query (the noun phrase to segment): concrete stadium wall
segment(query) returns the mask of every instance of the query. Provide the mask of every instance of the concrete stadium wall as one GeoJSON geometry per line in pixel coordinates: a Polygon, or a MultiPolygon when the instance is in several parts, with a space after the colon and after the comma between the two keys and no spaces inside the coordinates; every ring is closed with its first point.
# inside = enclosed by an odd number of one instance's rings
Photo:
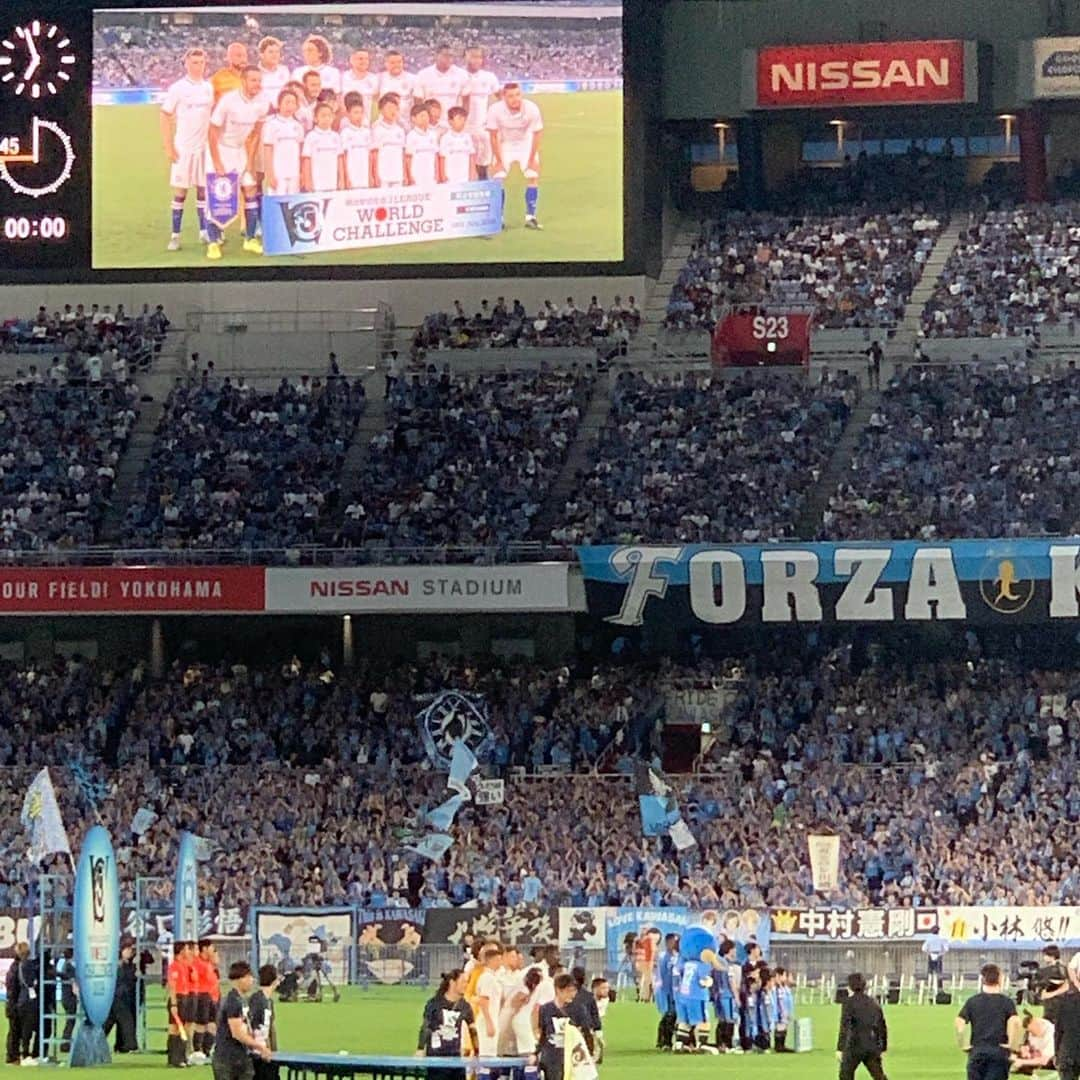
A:
{"type": "MultiPolygon", "coordinates": [[[[1016,107],[1018,42],[1048,34],[1046,5],[1028,0],[951,0],[947,3],[931,5],[904,0],[886,6],[866,0],[755,0],[751,3],[674,0],[665,8],[663,53],[665,69],[663,110],[665,119],[731,118],[745,115],[739,98],[742,49],[773,44],[948,38],[974,40],[992,45],[993,101],[984,105],[995,112],[1016,107]]],[[[1068,5],[1066,26],[1055,28],[1054,33],[1080,34],[1080,8],[1068,5]]]]}

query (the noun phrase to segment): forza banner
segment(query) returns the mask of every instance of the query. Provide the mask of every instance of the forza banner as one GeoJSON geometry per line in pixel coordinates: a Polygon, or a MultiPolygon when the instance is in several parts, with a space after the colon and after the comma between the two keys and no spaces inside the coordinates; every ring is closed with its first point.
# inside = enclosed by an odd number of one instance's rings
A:
{"type": "Polygon", "coordinates": [[[770,109],[953,104],[978,100],[978,55],[975,41],[927,40],[921,41],[864,42],[774,46],[744,50],[742,102],[747,109],[770,109]]]}
{"type": "Polygon", "coordinates": [[[503,185],[495,180],[441,184],[431,188],[358,189],[287,196],[263,196],[263,246],[267,255],[295,255],[396,245],[433,240],[477,237],[495,234],[502,230],[503,185]]]}
{"type": "Polygon", "coordinates": [[[796,623],[968,622],[976,624],[1080,618],[1080,540],[1057,540],[964,540],[935,544],[907,541],[716,546],[700,545],[585,547],[576,550],[585,579],[589,613],[617,626],[642,626],[648,620],[663,620],[688,627],[796,623]]]}

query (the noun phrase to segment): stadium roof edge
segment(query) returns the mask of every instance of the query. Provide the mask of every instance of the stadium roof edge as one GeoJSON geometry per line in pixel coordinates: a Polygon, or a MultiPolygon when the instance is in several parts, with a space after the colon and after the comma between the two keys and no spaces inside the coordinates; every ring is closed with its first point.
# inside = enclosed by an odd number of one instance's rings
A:
{"type": "MultiPolygon", "coordinates": [[[[311,14],[317,9],[321,14],[350,15],[429,15],[447,16],[447,5],[439,3],[383,3],[307,4],[275,5],[271,8],[244,6],[185,7],[165,4],[160,7],[122,7],[97,9],[97,15],[126,14],[154,15],[157,11],[197,14],[225,14],[262,16],[269,15],[311,14]]],[[[450,14],[454,17],[577,18],[597,19],[623,17],[623,5],[615,3],[601,6],[583,5],[537,5],[533,3],[489,3],[455,4],[450,14]]]]}

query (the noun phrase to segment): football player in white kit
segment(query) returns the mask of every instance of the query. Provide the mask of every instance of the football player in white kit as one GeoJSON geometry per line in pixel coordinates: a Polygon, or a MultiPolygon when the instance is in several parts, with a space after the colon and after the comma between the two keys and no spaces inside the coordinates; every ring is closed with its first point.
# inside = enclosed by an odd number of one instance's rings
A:
{"type": "Polygon", "coordinates": [[[440,103],[444,117],[451,108],[461,105],[468,79],[466,71],[453,63],[453,50],[449,44],[442,44],[437,47],[434,63],[422,69],[416,74],[414,91],[415,97],[421,100],[434,99],[440,103]]]}
{"type": "Polygon", "coordinates": [[[327,39],[320,35],[311,35],[302,43],[301,51],[304,64],[293,72],[292,78],[300,82],[308,71],[317,71],[321,79],[321,88],[329,88],[340,94],[341,88],[341,73],[332,63],[332,49],[327,39]]]}
{"type": "Polygon", "coordinates": [[[304,127],[296,115],[299,105],[299,95],[295,89],[287,87],[278,96],[276,113],[268,118],[263,126],[262,137],[263,157],[268,195],[295,195],[300,191],[301,171],[301,153],[305,137],[304,127]]]}
{"type": "MultiPolygon", "coordinates": [[[[259,225],[259,200],[254,168],[254,155],[261,138],[261,127],[269,109],[261,94],[261,73],[257,66],[247,66],[243,73],[243,86],[222,96],[211,114],[206,170],[217,175],[235,173],[243,196],[246,232],[242,249],[253,254],[262,254],[262,243],[256,236],[259,225]]],[[[206,256],[213,261],[221,258],[221,229],[212,221],[208,221],[209,242],[206,256]]]]}
{"type": "Polygon", "coordinates": [[[473,135],[466,130],[467,113],[465,109],[459,106],[450,110],[449,115],[450,130],[441,136],[439,144],[439,183],[463,183],[476,179],[476,149],[473,135]]]}
{"type": "Polygon", "coordinates": [[[371,157],[372,137],[363,95],[357,91],[349,91],[344,98],[346,116],[342,119],[339,130],[341,134],[344,171],[344,186],[349,189],[365,189],[371,187],[371,157]]]}
{"type": "Polygon", "coordinates": [[[477,178],[487,180],[491,157],[491,139],[485,125],[492,97],[500,92],[500,84],[496,74],[484,68],[485,52],[480,46],[471,46],[465,51],[467,81],[465,93],[465,102],[468,112],[467,129],[472,135],[475,143],[477,178]]]}
{"type": "Polygon", "coordinates": [[[399,122],[399,101],[396,94],[388,93],[381,97],[379,103],[380,117],[371,128],[372,148],[371,154],[372,162],[371,178],[373,187],[400,187],[404,181],[404,157],[406,132],[399,122]]]}
{"type": "Polygon", "coordinates": [[[423,188],[431,188],[437,184],[439,143],[439,133],[431,127],[427,106],[421,103],[414,106],[411,112],[412,127],[406,138],[405,149],[405,185],[423,188]]]}
{"type": "Polygon", "coordinates": [[[170,163],[170,185],[172,189],[170,252],[179,250],[183,214],[188,190],[195,187],[200,236],[204,243],[208,241],[205,213],[206,197],[205,184],[206,164],[205,151],[213,106],[213,87],[205,77],[208,56],[202,48],[188,50],[185,59],[186,75],[168,87],[160,112],[160,127],[166,155],[170,163]]]}
{"type": "Polygon", "coordinates": [[[324,102],[317,105],[315,111],[315,126],[305,137],[301,156],[302,170],[301,185],[303,190],[309,192],[321,192],[338,190],[342,185],[342,143],[340,134],[333,130],[334,110],[330,104],[324,102]]]}
{"type": "Polygon", "coordinates": [[[363,102],[363,122],[365,126],[371,125],[373,105],[379,93],[379,76],[370,70],[370,55],[367,49],[359,49],[352,52],[349,59],[349,67],[342,76],[341,84],[342,96],[352,93],[360,94],[363,102]]]}
{"type": "Polygon", "coordinates": [[[486,126],[492,141],[492,164],[494,179],[505,179],[513,166],[517,165],[525,179],[525,227],[537,230],[541,228],[537,218],[543,125],[542,115],[537,105],[524,97],[520,84],[509,82],[503,87],[502,99],[489,108],[486,126]]]}
{"type": "Polygon", "coordinates": [[[378,91],[379,111],[382,112],[381,104],[386,95],[391,93],[397,95],[399,108],[399,122],[407,127],[414,97],[415,76],[404,70],[404,57],[399,50],[390,50],[385,55],[385,69],[378,77],[378,91]]]}
{"type": "Polygon", "coordinates": [[[290,79],[289,67],[281,62],[283,44],[277,37],[267,36],[258,43],[259,65],[262,81],[262,92],[271,108],[275,108],[280,94],[290,79]]]}

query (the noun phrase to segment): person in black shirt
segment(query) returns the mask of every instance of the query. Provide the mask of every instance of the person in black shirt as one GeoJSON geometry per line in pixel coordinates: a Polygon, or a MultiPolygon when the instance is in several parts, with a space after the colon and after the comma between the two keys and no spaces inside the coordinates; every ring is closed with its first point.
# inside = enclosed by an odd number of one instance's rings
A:
{"type": "Polygon", "coordinates": [[[1080,1080],[1080,981],[1071,978],[1069,990],[1060,998],[1058,1010],[1058,1022],[1055,1027],[1055,1064],[1058,1071],[1059,1080],[1080,1080]]]}
{"type": "Polygon", "coordinates": [[[231,988],[222,1000],[217,1016],[217,1033],[213,1061],[213,1073],[215,1080],[252,1080],[254,1073],[252,1053],[267,1062],[272,1058],[270,1049],[259,1044],[252,1035],[249,1019],[249,1008],[245,997],[251,992],[254,982],[250,964],[239,960],[230,966],[228,974],[231,988]]]}
{"type": "Polygon", "coordinates": [[[37,958],[28,955],[19,962],[19,989],[17,999],[18,1047],[19,1057],[23,1060],[31,1058],[34,1044],[37,1042],[40,1001],[39,996],[39,963],[37,958]]]}
{"type": "Polygon", "coordinates": [[[866,994],[866,979],[861,973],[853,973],[847,979],[849,994],[842,1007],[837,1044],[837,1058],[840,1063],[839,1080],[853,1080],[858,1066],[863,1065],[874,1080],[886,1080],[881,1060],[888,1047],[887,1025],[880,1005],[866,994]]]}
{"type": "Polygon", "coordinates": [[[129,939],[125,939],[121,944],[119,964],[112,1008],[104,1026],[106,1037],[115,1025],[116,1035],[114,1047],[116,1053],[130,1053],[138,1050],[136,1031],[137,985],[137,975],[135,967],[135,943],[129,939]]]}
{"type": "MultiPolygon", "coordinates": [[[[279,980],[277,969],[273,964],[260,966],[258,974],[259,989],[249,999],[249,1021],[253,1036],[257,1042],[273,1051],[278,1050],[274,1012],[273,995],[279,980]]],[[[257,1057],[254,1062],[254,1080],[278,1080],[279,1070],[278,1065],[257,1057]]]]}
{"type": "Polygon", "coordinates": [[[576,995],[577,988],[571,975],[563,973],[554,977],[555,1001],[546,1003],[540,1007],[538,1015],[539,1037],[538,1057],[544,1080],[563,1080],[563,1068],[565,1048],[566,1028],[571,1022],[568,1007],[576,995]]]}
{"type": "MultiPolygon", "coordinates": [[[[418,1037],[417,1057],[462,1057],[462,1025],[468,1029],[472,1049],[480,1046],[474,1012],[470,1004],[464,998],[468,977],[461,968],[456,968],[442,975],[436,995],[426,1003],[418,1037]]],[[[465,1070],[446,1069],[433,1069],[428,1071],[428,1080],[464,1080],[465,1070]]]]}
{"type": "Polygon", "coordinates": [[[77,1020],[78,1008],[78,1002],[75,979],[75,971],[72,951],[68,949],[58,962],[56,968],[60,982],[61,996],[61,1003],[65,1013],[65,1024],[61,1038],[61,1052],[66,1053],[70,1051],[71,1040],[77,1020]]]}
{"type": "Polygon", "coordinates": [[[601,1026],[599,1014],[595,999],[585,987],[586,973],[584,967],[574,967],[570,973],[575,985],[575,994],[565,1010],[572,1023],[581,1030],[590,1053],[594,1057],[596,1052],[594,1034],[601,1026]]]}
{"type": "Polygon", "coordinates": [[[987,964],[982,969],[982,990],[966,1002],[955,1022],[956,1038],[964,1047],[967,1025],[971,1026],[967,1080],[1007,1080],[1010,1066],[1009,1050],[1018,1050],[1022,1039],[1022,1026],[1013,1000],[1002,992],[1001,972],[997,965],[987,964]]]}
{"type": "Polygon", "coordinates": [[[20,1036],[21,1032],[19,1008],[20,983],[19,979],[21,963],[29,956],[29,946],[27,942],[18,942],[15,947],[14,959],[5,976],[5,1015],[7,1020],[6,1063],[17,1065],[21,1062],[20,1036]]]}

